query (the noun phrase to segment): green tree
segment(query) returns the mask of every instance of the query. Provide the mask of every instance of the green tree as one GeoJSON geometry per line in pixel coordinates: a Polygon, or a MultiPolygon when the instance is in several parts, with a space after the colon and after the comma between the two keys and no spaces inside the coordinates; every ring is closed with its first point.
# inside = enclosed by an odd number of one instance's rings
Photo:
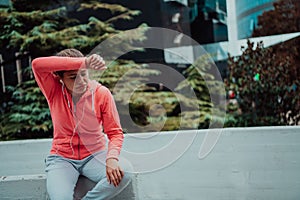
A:
{"type": "MultiPolygon", "coordinates": [[[[254,37],[290,33],[296,32],[300,32],[300,1],[296,0],[291,0],[287,1],[283,0],[280,0],[274,3],[274,9],[264,13],[258,18],[258,27],[254,30],[253,35],[254,37]]],[[[283,58],[288,57],[289,59],[289,64],[288,68],[292,68],[288,71],[292,72],[286,76],[286,80],[290,85],[294,80],[298,80],[300,76],[300,70],[299,66],[300,60],[300,37],[298,37],[278,44],[269,48],[272,48],[277,59],[280,60],[283,58]]]]}
{"type": "MultiPolygon", "coordinates": [[[[44,55],[50,55],[64,48],[76,48],[80,50],[84,53],[88,53],[101,42],[115,34],[123,31],[114,28],[114,23],[120,20],[130,20],[135,16],[141,13],[140,11],[132,10],[117,4],[108,4],[95,1],[80,1],[62,0],[55,4],[51,1],[43,1],[13,0],[11,8],[2,8],[0,14],[0,26],[1,30],[0,39],[0,48],[13,48],[19,51],[29,51],[32,57],[44,55]]],[[[129,37],[127,41],[137,39],[141,40],[145,38],[141,32],[136,35],[126,35],[123,37],[129,37]]],[[[114,49],[107,49],[107,51],[112,50],[114,49]]]]}
{"type": "MultiPolygon", "coordinates": [[[[227,83],[227,90],[234,90],[237,96],[238,101],[238,105],[229,104],[228,108],[230,113],[228,116],[227,126],[246,126],[269,125],[286,125],[299,124],[300,120],[300,97],[299,93],[300,83],[299,79],[300,75],[300,70],[299,66],[300,60],[300,36],[288,41],[280,43],[268,48],[264,48],[262,43],[258,43],[256,47],[248,40],[248,47],[244,48],[242,56],[234,58],[232,56],[229,60],[230,77],[227,83]]],[[[273,4],[275,9],[263,13],[258,19],[258,25],[253,33],[253,37],[266,36],[296,32],[300,32],[300,1],[296,0],[279,0],[273,4]]]]}
{"type": "Polygon", "coordinates": [[[256,28],[253,32],[253,36],[255,37],[260,36],[265,36],[279,34],[297,32],[299,32],[300,28],[300,1],[298,0],[279,0],[273,3],[274,7],[274,9],[263,13],[262,15],[258,17],[258,25],[256,28]]]}
{"type": "Polygon", "coordinates": [[[229,65],[230,75],[227,84],[227,90],[233,90],[236,96],[240,113],[234,111],[235,121],[232,125],[239,126],[258,126],[281,125],[286,125],[290,123],[295,124],[299,123],[299,113],[300,109],[299,104],[300,100],[299,95],[299,88],[300,84],[298,79],[291,80],[290,75],[294,73],[294,69],[291,65],[291,58],[285,57],[278,59],[272,48],[264,48],[262,42],[258,43],[255,48],[253,43],[248,40],[247,47],[243,49],[243,54],[239,57],[229,57],[229,65]]]}

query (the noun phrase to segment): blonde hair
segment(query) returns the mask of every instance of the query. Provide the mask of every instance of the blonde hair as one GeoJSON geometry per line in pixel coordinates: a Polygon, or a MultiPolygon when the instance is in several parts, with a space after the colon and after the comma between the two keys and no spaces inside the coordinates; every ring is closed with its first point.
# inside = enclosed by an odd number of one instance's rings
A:
{"type": "Polygon", "coordinates": [[[76,49],[71,48],[69,49],[65,49],[57,53],[56,56],[67,57],[84,57],[84,56],[80,51],[76,49]]]}

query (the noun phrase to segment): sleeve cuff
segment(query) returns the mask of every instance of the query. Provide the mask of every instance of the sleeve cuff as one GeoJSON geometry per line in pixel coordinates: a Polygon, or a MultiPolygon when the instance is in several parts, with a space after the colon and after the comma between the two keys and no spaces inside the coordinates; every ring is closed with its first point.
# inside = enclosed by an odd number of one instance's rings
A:
{"type": "Polygon", "coordinates": [[[115,149],[110,149],[112,150],[109,150],[107,154],[106,159],[107,160],[111,158],[118,160],[119,160],[119,151],[115,149]]]}

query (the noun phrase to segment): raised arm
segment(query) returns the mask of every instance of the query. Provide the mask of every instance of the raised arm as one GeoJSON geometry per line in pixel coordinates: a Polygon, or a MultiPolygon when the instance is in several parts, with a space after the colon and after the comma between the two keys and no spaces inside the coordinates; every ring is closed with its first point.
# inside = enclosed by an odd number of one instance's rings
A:
{"type": "Polygon", "coordinates": [[[47,99],[51,99],[54,92],[57,84],[58,84],[58,81],[53,72],[60,71],[77,70],[81,68],[86,68],[86,66],[85,62],[86,58],[84,57],[77,58],[71,57],[67,57],[51,56],[49,57],[43,57],[37,58],[32,61],[32,67],[34,74],[36,80],[41,90],[46,97],[47,99]]]}
{"type": "Polygon", "coordinates": [[[106,69],[105,63],[102,57],[96,54],[92,54],[91,56],[87,57],[65,57],[57,56],[43,57],[37,58],[32,61],[32,67],[34,74],[36,80],[39,86],[43,93],[47,98],[47,99],[51,99],[57,84],[58,84],[57,78],[55,77],[54,72],[59,71],[78,70],[82,68],[87,68],[91,69],[100,70],[106,69]]]}

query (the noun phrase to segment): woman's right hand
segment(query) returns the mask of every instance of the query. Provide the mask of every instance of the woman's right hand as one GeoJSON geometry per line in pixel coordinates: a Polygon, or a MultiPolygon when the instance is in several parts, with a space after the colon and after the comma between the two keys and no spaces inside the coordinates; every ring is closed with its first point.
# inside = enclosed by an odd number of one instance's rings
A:
{"type": "Polygon", "coordinates": [[[107,69],[106,64],[105,66],[105,62],[101,56],[97,54],[93,54],[89,56],[86,59],[86,65],[88,69],[100,70],[104,70],[107,69]]]}

